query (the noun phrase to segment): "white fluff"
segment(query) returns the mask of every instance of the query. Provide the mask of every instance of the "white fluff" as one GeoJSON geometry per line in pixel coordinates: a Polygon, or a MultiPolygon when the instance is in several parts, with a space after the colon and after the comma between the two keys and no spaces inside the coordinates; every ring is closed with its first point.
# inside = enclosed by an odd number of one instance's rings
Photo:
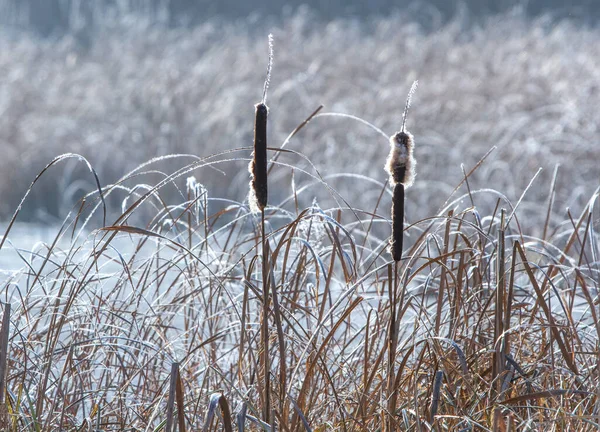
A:
{"type": "Polygon", "coordinates": [[[405,172],[404,177],[398,183],[402,183],[406,188],[413,184],[416,173],[415,169],[416,163],[413,154],[414,143],[413,136],[407,131],[403,132],[399,132],[390,137],[390,152],[386,162],[385,169],[390,177],[390,183],[393,187],[397,183],[395,180],[393,175],[395,168],[405,167],[405,172]]]}

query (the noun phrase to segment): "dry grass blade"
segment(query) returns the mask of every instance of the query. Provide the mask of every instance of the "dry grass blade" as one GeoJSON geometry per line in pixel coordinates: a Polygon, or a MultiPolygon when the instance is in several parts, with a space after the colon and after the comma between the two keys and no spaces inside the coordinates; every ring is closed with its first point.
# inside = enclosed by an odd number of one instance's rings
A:
{"type": "Polygon", "coordinates": [[[13,215],[4,234],[0,240],[0,249],[1,251],[7,238],[22,208],[23,204],[31,192],[34,187],[48,170],[59,162],[70,159],[76,159],[82,161],[87,166],[88,170],[92,173],[102,205],[103,213],[103,225],[106,225],[106,204],[104,200],[104,196],[99,179],[95,170],[87,159],[77,154],[68,153],[56,157],[49,163],[38,173],[23,196],[19,205],[13,215]]]}
{"type": "Polygon", "coordinates": [[[1,430],[8,430],[10,423],[9,413],[6,405],[5,396],[7,389],[7,385],[6,381],[8,373],[7,366],[7,360],[9,349],[8,345],[9,341],[10,323],[11,307],[10,303],[2,303],[3,307],[2,326],[0,330],[0,426],[1,430]]]}
{"type": "MultiPolygon", "coordinates": [[[[341,316],[325,337],[312,358],[308,360],[308,365],[305,377],[300,390],[297,404],[300,412],[302,412],[308,392],[309,385],[312,381],[314,372],[318,362],[322,360],[322,355],[338,329],[351,313],[364,299],[360,297],[352,301],[352,303],[346,308],[341,316]]],[[[291,423],[292,429],[293,431],[298,423],[298,416],[297,411],[291,423]]]]}
{"type": "Polygon", "coordinates": [[[272,158],[271,163],[268,169],[268,174],[270,174],[282,152],[281,152],[284,148],[296,134],[302,130],[324,107],[323,105],[319,105],[311,114],[290,133],[279,149],[272,158]]]}
{"type": "Polygon", "coordinates": [[[435,375],[432,387],[431,405],[429,411],[429,419],[430,423],[434,423],[436,414],[437,414],[440,398],[440,393],[441,389],[442,381],[444,375],[443,371],[437,371],[435,375]]]}
{"type": "MultiPolygon", "coordinates": [[[[173,432],[174,418],[175,402],[176,398],[177,386],[179,371],[179,365],[177,362],[173,362],[171,366],[170,382],[169,393],[167,404],[166,422],[165,431],[168,432],[173,432]]],[[[179,410],[183,409],[179,406],[179,410]]]]}
{"type": "Polygon", "coordinates": [[[512,249],[510,271],[508,286],[508,290],[506,296],[506,301],[504,313],[502,342],[501,343],[503,360],[506,360],[510,353],[510,327],[513,308],[514,292],[517,254],[516,242],[515,242],[512,249]]]}
{"type": "Polygon", "coordinates": [[[233,432],[233,427],[231,419],[231,412],[226,398],[220,393],[216,393],[211,395],[206,415],[206,419],[202,431],[205,432],[209,432],[214,419],[217,408],[221,409],[220,410],[221,416],[223,423],[223,430],[226,432],[233,432]]]}
{"type": "Polygon", "coordinates": [[[504,405],[514,404],[527,401],[533,401],[546,398],[561,397],[565,396],[580,395],[585,396],[594,394],[591,392],[579,390],[552,389],[518,396],[504,400],[500,403],[504,405]]]}
{"type": "Polygon", "coordinates": [[[556,164],[555,166],[549,193],[548,200],[546,216],[544,224],[544,228],[542,236],[542,240],[546,240],[552,212],[556,193],[556,186],[560,164],[556,164]]]}
{"type": "Polygon", "coordinates": [[[290,401],[297,415],[298,415],[302,422],[302,424],[306,432],[312,432],[312,427],[311,429],[310,424],[301,410],[298,406],[296,402],[291,398],[290,397],[290,401]]]}
{"type": "Polygon", "coordinates": [[[573,360],[573,353],[569,353],[558,328],[553,318],[552,313],[544,297],[544,294],[540,288],[527,259],[527,258],[519,242],[516,242],[516,247],[521,258],[521,262],[525,269],[531,283],[536,293],[538,301],[544,312],[549,323],[551,331],[555,339],[558,344],[564,359],[568,366],[574,374],[579,375],[578,369],[573,360]]]}
{"type": "Polygon", "coordinates": [[[437,295],[437,308],[435,316],[435,334],[439,336],[440,334],[440,328],[442,321],[442,312],[443,302],[446,286],[446,277],[448,269],[446,261],[448,254],[448,249],[450,246],[450,231],[453,214],[452,210],[448,212],[445,228],[443,248],[441,259],[441,270],[440,283],[437,295]]]}
{"type": "Polygon", "coordinates": [[[236,415],[237,431],[238,432],[244,432],[245,430],[245,426],[247,411],[247,403],[243,401],[241,408],[236,415]]]}
{"type": "Polygon", "coordinates": [[[9,348],[8,346],[9,342],[10,325],[11,305],[10,303],[2,303],[3,309],[2,322],[2,326],[0,330],[0,405],[5,404],[5,395],[7,387],[6,384],[6,380],[8,372],[7,367],[7,363],[9,348]]]}
{"type": "MultiPolygon", "coordinates": [[[[269,271],[270,281],[272,285],[273,309],[273,313],[275,321],[279,348],[279,361],[280,365],[279,372],[279,387],[278,391],[279,399],[279,411],[283,413],[284,411],[284,403],[287,381],[286,347],[285,336],[282,323],[282,312],[280,306],[276,285],[274,278],[274,269],[271,267],[269,271]]],[[[270,258],[269,263],[274,262],[270,258]]],[[[269,253],[268,251],[269,256],[273,256],[269,253]]]]}
{"type": "Polygon", "coordinates": [[[538,169],[520,196],[511,213],[508,217],[505,223],[507,227],[510,223],[520,205],[523,201],[527,193],[531,188],[534,182],[539,175],[542,171],[542,168],[538,168],[538,169]]]}

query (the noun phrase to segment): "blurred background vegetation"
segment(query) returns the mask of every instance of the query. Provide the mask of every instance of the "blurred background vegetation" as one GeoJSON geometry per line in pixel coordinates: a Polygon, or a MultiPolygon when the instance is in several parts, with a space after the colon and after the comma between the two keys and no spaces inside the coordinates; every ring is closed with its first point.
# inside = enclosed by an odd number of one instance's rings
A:
{"type": "MultiPolygon", "coordinates": [[[[32,180],[48,162],[61,153],[73,152],[88,158],[105,186],[151,158],[176,153],[203,156],[252,145],[253,106],[261,97],[269,31],[275,34],[275,64],[269,104],[271,108],[270,147],[280,146],[290,132],[322,103],[327,111],[356,115],[391,134],[398,129],[405,98],[413,79],[421,80],[407,126],[416,135],[418,171],[415,193],[408,194],[407,215],[410,221],[435,214],[462,178],[461,163],[468,171],[494,145],[498,149],[473,179],[473,188],[492,188],[517,200],[539,167],[544,168],[521,207],[531,225],[539,224],[539,205],[547,201],[555,166],[561,163],[557,183],[557,208],[581,208],[600,183],[597,115],[600,61],[599,3],[591,0],[565,4],[559,1],[463,1],[393,2],[388,0],[307,2],[308,6],[271,0],[254,1],[114,0],[0,0],[0,151],[0,221],[11,217],[32,180]]],[[[387,141],[357,121],[321,116],[295,138],[288,148],[306,155],[350,205],[371,209],[379,189],[357,191],[350,179],[358,174],[383,183],[387,141]]],[[[49,171],[24,202],[19,220],[47,223],[58,223],[84,193],[94,190],[94,181],[85,165],[71,160],[49,171]]],[[[247,192],[247,150],[217,168],[193,173],[214,197],[243,201],[247,192]]],[[[271,190],[274,205],[290,196],[291,170],[275,170],[271,179],[281,186],[271,190]]],[[[165,161],[155,172],[136,177],[139,184],[153,184],[163,175],[191,161],[190,157],[165,161]]],[[[313,172],[303,159],[286,153],[280,161],[313,172]]],[[[182,200],[176,188],[164,188],[164,200],[182,200]]],[[[122,204],[115,193],[108,204],[118,214],[122,204]]],[[[315,189],[316,197],[330,200],[329,194],[315,189]]],[[[296,182],[303,180],[301,171],[294,172],[296,182]]]]}

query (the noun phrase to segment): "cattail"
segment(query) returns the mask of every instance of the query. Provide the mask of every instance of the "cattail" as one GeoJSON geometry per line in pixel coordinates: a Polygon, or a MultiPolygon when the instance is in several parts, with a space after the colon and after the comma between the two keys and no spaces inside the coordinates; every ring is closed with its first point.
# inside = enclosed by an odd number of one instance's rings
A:
{"type": "Polygon", "coordinates": [[[406,187],[412,186],[415,175],[415,168],[416,162],[413,156],[413,151],[414,143],[412,134],[405,131],[399,131],[390,138],[390,151],[386,165],[386,170],[390,177],[390,184],[393,186],[397,184],[402,184],[406,187]]]}
{"type": "Polygon", "coordinates": [[[398,132],[390,137],[390,152],[388,156],[385,168],[390,177],[390,184],[393,185],[400,183],[407,187],[411,186],[414,180],[416,162],[413,156],[414,141],[412,136],[405,128],[408,110],[410,106],[411,99],[418,85],[418,81],[415,81],[412,85],[408,95],[404,111],[402,129],[398,132]]]}
{"type": "Polygon", "coordinates": [[[262,274],[262,300],[260,349],[262,353],[260,357],[259,382],[261,387],[262,419],[267,424],[271,423],[272,414],[270,370],[269,337],[269,304],[270,300],[269,289],[269,283],[268,244],[265,231],[265,215],[264,210],[267,205],[268,197],[268,188],[267,179],[268,175],[267,146],[267,128],[268,106],[266,105],[267,93],[270,82],[273,59],[273,36],[269,33],[269,57],[266,77],[264,85],[262,101],[255,106],[254,150],[252,160],[249,166],[251,177],[249,199],[250,208],[253,213],[261,212],[262,274]]]}
{"type": "Polygon", "coordinates": [[[414,143],[412,135],[405,128],[408,110],[409,109],[412,96],[417,88],[418,83],[416,80],[412,85],[408,95],[403,116],[402,129],[390,138],[391,149],[387,159],[385,169],[390,177],[389,181],[394,188],[393,192],[392,213],[392,236],[390,240],[390,252],[394,261],[400,261],[402,257],[403,241],[404,201],[404,196],[405,188],[412,185],[415,175],[415,170],[416,162],[413,156],[413,151],[414,143]]]}
{"type": "Polygon", "coordinates": [[[251,184],[249,201],[252,212],[255,213],[263,211],[267,204],[268,194],[267,171],[267,125],[268,107],[262,102],[255,106],[256,110],[255,114],[254,147],[253,158],[250,164],[251,184]]]}
{"type": "Polygon", "coordinates": [[[394,261],[400,261],[402,257],[403,243],[403,232],[404,210],[404,184],[398,182],[394,187],[392,205],[392,236],[390,242],[390,250],[394,261]]]}
{"type": "Polygon", "coordinates": [[[267,93],[270,82],[273,59],[273,37],[271,33],[269,36],[269,58],[266,77],[263,90],[263,97],[261,102],[255,105],[254,151],[252,160],[249,166],[249,171],[251,175],[249,202],[251,210],[254,214],[263,211],[267,204],[268,198],[267,165],[267,120],[269,108],[266,104],[267,93]]]}

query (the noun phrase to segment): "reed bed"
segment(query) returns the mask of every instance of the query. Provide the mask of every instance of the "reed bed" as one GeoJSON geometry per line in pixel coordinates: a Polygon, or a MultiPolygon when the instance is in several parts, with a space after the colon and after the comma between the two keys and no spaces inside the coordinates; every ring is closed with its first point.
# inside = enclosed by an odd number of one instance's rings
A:
{"type": "MultiPolygon", "coordinates": [[[[278,146],[270,147],[269,170],[289,180],[271,186],[285,199],[270,199],[258,219],[246,202],[215,195],[199,181],[225,166],[246,167],[252,147],[246,146],[203,157],[176,155],[152,159],[111,184],[92,188],[68,213],[53,242],[26,251],[11,243],[10,226],[0,242],[1,251],[12,251],[22,263],[20,271],[4,272],[2,300],[5,304],[0,353],[8,352],[2,387],[7,390],[0,415],[8,430],[251,430],[313,431],[326,430],[594,430],[599,427],[598,320],[599,251],[597,189],[578,215],[555,203],[555,182],[548,183],[540,237],[523,229],[522,207],[529,189],[515,202],[476,180],[476,173],[498,160],[494,150],[464,171],[464,176],[440,206],[440,211],[422,219],[406,219],[403,257],[394,263],[387,252],[392,194],[381,167],[378,179],[359,180],[376,196],[368,210],[347,205],[347,201],[315,168],[304,170],[293,162],[308,156],[278,146]],[[328,198],[300,207],[314,190],[295,178],[300,171],[328,193],[328,198]],[[120,198],[122,214],[103,223],[105,203],[120,198]],[[179,166],[153,185],[145,181],[176,162],[179,166]],[[168,205],[163,193],[175,190],[181,202],[168,205]],[[478,203],[495,202],[492,212],[482,212],[478,203]]],[[[85,165],[93,185],[96,170],[79,156],[61,156],[52,161],[29,188],[34,191],[50,171],[61,169],[72,157],[85,165]]],[[[292,136],[322,125],[313,118],[298,124],[292,136]]]]}
{"type": "MultiPolygon", "coordinates": [[[[256,111],[256,141],[212,151],[159,155],[135,167],[115,181],[103,183],[102,170],[83,154],[62,154],[41,169],[21,199],[0,242],[0,253],[13,255],[22,268],[2,271],[0,356],[0,424],[5,431],[30,430],[262,431],[597,430],[600,426],[599,319],[600,252],[598,231],[598,184],[580,186],[589,193],[578,210],[565,209],[565,197],[559,194],[562,170],[571,172],[579,167],[557,167],[550,176],[517,157],[506,159],[506,149],[496,145],[460,165],[444,159],[444,167],[461,173],[452,187],[433,191],[425,173],[438,171],[419,118],[420,94],[412,109],[411,124],[415,142],[402,124],[372,123],[354,115],[308,110],[305,121],[295,120],[281,138],[275,132],[286,108],[278,103],[287,81],[274,86],[268,112],[265,91],[256,111]],[[54,174],[82,169],[82,196],[71,201],[53,240],[25,250],[11,236],[14,224],[54,174]],[[309,137],[328,137],[324,130],[345,121],[345,130],[368,128],[377,172],[358,162],[352,175],[326,171],[328,152],[300,151],[292,145],[309,137]],[[250,166],[252,194],[211,186],[228,173],[243,173],[246,186],[249,174],[243,167],[250,166]],[[528,181],[517,193],[504,191],[489,173],[517,171],[528,181]],[[403,162],[384,172],[386,142],[399,125],[393,139],[404,145],[403,162]],[[413,187],[403,190],[412,181],[413,151],[420,171],[413,187]]],[[[364,162],[364,143],[355,143],[336,156],[364,162]]],[[[512,125],[513,140],[528,123],[512,125]]],[[[567,165],[576,163],[591,149],[587,147],[567,165]]],[[[252,102],[247,104],[246,122],[251,125],[252,102]]]]}

